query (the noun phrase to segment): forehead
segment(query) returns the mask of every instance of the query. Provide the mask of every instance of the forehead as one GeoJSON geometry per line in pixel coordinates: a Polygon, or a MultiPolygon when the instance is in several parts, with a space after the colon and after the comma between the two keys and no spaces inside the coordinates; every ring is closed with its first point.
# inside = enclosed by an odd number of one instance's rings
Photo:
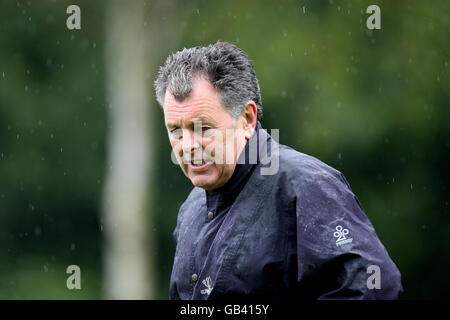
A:
{"type": "Polygon", "coordinates": [[[195,119],[212,120],[216,119],[223,112],[228,113],[222,105],[214,87],[208,80],[197,76],[193,81],[191,93],[182,101],[176,100],[174,96],[167,90],[165,95],[164,106],[164,113],[166,124],[177,124],[181,122],[189,122],[195,119]]]}

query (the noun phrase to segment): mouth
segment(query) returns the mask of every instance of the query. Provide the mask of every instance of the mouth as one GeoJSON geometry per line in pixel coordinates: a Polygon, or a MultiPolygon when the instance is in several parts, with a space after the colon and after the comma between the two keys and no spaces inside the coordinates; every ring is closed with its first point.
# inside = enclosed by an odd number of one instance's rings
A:
{"type": "Polygon", "coordinates": [[[189,163],[189,167],[194,171],[197,171],[204,170],[209,167],[212,163],[212,161],[206,161],[202,159],[198,159],[200,160],[193,160],[189,163]]]}

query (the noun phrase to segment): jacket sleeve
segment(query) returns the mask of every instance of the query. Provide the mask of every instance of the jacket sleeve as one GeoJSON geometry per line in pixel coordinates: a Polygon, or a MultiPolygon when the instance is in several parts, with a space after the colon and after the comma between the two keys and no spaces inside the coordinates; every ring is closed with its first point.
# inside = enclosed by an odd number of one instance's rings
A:
{"type": "MultiPolygon", "coordinates": [[[[175,247],[174,263],[175,265],[175,260],[178,259],[178,250],[182,250],[179,247],[178,249],[179,241],[178,242],[180,230],[183,220],[184,214],[189,203],[189,196],[181,205],[177,215],[177,222],[174,230],[172,234],[175,247]]],[[[178,289],[173,279],[173,272],[174,270],[172,268],[172,273],[169,285],[169,296],[171,300],[179,300],[181,299],[179,294],[178,289]]]]}
{"type": "Polygon", "coordinates": [[[353,193],[344,176],[338,171],[322,171],[297,181],[296,190],[297,243],[298,285],[307,296],[317,299],[397,299],[399,294],[402,290],[400,273],[377,236],[373,226],[364,212],[359,201],[353,193]]]}

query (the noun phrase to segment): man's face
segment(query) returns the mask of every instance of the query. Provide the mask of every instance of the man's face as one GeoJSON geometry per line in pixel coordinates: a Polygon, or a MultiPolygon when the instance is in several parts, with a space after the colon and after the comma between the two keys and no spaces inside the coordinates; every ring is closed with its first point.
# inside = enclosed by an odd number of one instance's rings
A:
{"type": "Polygon", "coordinates": [[[196,77],[193,81],[193,87],[191,93],[181,102],[177,101],[168,89],[165,95],[164,110],[165,122],[168,132],[169,140],[183,172],[195,186],[210,190],[218,188],[225,184],[233,174],[239,154],[245,145],[246,139],[245,131],[246,127],[245,117],[241,115],[236,121],[223,106],[212,84],[202,77],[196,77]]]}

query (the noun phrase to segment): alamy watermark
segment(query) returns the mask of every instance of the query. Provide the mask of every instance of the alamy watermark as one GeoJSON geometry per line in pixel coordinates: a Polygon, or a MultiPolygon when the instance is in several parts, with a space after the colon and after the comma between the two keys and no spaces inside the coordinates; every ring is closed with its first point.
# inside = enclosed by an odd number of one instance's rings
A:
{"type": "Polygon", "coordinates": [[[237,154],[238,142],[245,134],[244,129],[226,129],[225,132],[215,129],[202,127],[201,121],[195,121],[193,135],[191,130],[176,129],[169,132],[169,138],[172,144],[171,159],[174,164],[197,165],[201,165],[209,162],[216,164],[255,164],[259,161],[262,165],[260,171],[262,175],[273,175],[277,173],[279,169],[279,145],[277,142],[279,139],[279,129],[270,129],[271,138],[269,143],[267,139],[268,135],[266,131],[262,129],[256,130],[254,133],[255,137],[251,138],[247,141],[248,147],[248,153],[244,152],[245,146],[241,146],[243,150],[240,156],[237,154]]]}
{"type": "Polygon", "coordinates": [[[67,18],[66,23],[66,25],[69,30],[80,30],[81,28],[81,10],[79,6],[77,5],[69,5],[66,10],[66,13],[71,15],[67,18]]]}
{"type": "Polygon", "coordinates": [[[375,5],[371,5],[367,8],[366,13],[371,14],[367,19],[366,21],[366,25],[369,30],[377,29],[381,29],[381,10],[379,6],[375,5]]]}
{"type": "Polygon", "coordinates": [[[367,267],[367,274],[371,274],[368,278],[366,282],[367,288],[370,290],[377,289],[381,289],[381,271],[379,266],[377,265],[371,265],[367,267]]]}
{"type": "Polygon", "coordinates": [[[79,266],[77,265],[71,265],[67,267],[66,272],[68,274],[72,274],[67,278],[66,285],[69,290],[71,290],[75,289],[80,290],[81,288],[81,270],[79,266]]]}
{"type": "MultiPolygon", "coordinates": [[[[81,30],[81,10],[79,6],[74,4],[67,6],[66,13],[71,15],[66,19],[66,25],[69,30],[81,30]]],[[[377,5],[371,5],[366,8],[366,13],[371,15],[366,19],[366,25],[369,30],[377,29],[381,29],[381,8],[377,5]]],[[[303,11],[305,12],[305,7],[303,7],[303,11]]]]}

